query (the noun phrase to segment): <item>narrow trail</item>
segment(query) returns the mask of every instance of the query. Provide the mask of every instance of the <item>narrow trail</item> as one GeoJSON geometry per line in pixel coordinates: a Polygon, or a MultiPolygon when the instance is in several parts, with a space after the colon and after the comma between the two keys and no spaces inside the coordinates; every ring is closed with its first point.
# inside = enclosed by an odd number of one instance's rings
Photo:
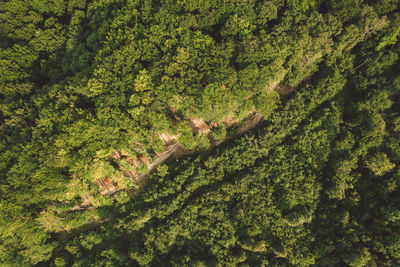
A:
{"type": "MultiPolygon", "coordinates": [[[[140,174],[134,177],[128,177],[132,182],[136,184],[140,184],[144,182],[145,178],[159,165],[163,163],[167,160],[173,158],[179,158],[183,156],[188,156],[202,151],[194,150],[188,150],[183,147],[180,143],[174,143],[168,147],[168,149],[161,153],[155,161],[148,167],[148,171],[146,173],[140,174]]],[[[244,120],[242,125],[239,126],[234,135],[227,136],[221,140],[212,142],[207,150],[202,153],[206,153],[212,150],[224,142],[237,138],[244,134],[251,129],[255,127],[263,120],[263,116],[259,113],[253,112],[249,117],[244,120]]]]}
{"type": "Polygon", "coordinates": [[[164,162],[168,159],[172,157],[178,150],[183,149],[182,145],[178,144],[180,143],[177,143],[170,145],[169,148],[160,154],[155,161],[148,166],[148,171],[145,173],[140,174],[134,177],[129,177],[129,178],[133,183],[138,184],[142,182],[156,167],[164,162]]]}

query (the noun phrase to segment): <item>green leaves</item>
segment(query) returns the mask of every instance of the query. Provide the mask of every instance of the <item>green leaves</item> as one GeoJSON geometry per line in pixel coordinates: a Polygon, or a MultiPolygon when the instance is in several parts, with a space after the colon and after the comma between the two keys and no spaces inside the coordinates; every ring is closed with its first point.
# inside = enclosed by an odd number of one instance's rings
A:
{"type": "Polygon", "coordinates": [[[273,112],[277,107],[279,103],[279,98],[280,100],[279,94],[275,91],[274,91],[270,93],[266,93],[262,92],[260,95],[256,96],[255,105],[256,110],[260,113],[262,114],[265,119],[268,119],[273,112]]]}
{"type": "Polygon", "coordinates": [[[123,1],[6,0],[0,7],[0,176],[0,237],[0,265],[83,265],[114,266],[138,264],[149,265],[291,265],[398,265],[398,201],[400,148],[398,144],[398,53],[399,18],[396,1],[388,0],[375,2],[294,0],[285,1],[123,1]],[[265,117],[260,127],[244,134],[242,138],[219,144],[226,136],[253,121],[245,119],[250,112],[265,117]],[[150,169],[156,161],[172,148],[181,157],[150,169]],[[135,178],[149,176],[146,186],[133,185],[135,178]],[[119,192],[103,189],[109,185],[119,192]],[[187,158],[186,153],[199,153],[187,158]]]}
{"type": "Polygon", "coordinates": [[[383,36],[379,44],[377,45],[375,49],[378,51],[385,47],[389,45],[394,45],[397,41],[397,39],[400,34],[400,26],[398,26],[400,21],[400,15],[396,13],[393,19],[390,24],[389,29],[386,30],[382,36],[383,36]]]}
{"type": "Polygon", "coordinates": [[[366,165],[365,167],[369,168],[375,175],[380,176],[381,176],[388,172],[392,170],[392,169],[397,166],[391,162],[385,153],[380,152],[374,155],[373,155],[366,160],[366,165]]]}
{"type": "Polygon", "coordinates": [[[203,120],[210,121],[219,121],[227,115],[232,111],[232,106],[230,105],[233,101],[232,102],[232,97],[228,90],[224,89],[222,85],[215,83],[206,86],[202,95],[202,109],[201,113],[206,115],[203,120]]]}
{"type": "Polygon", "coordinates": [[[152,91],[153,89],[153,84],[148,72],[145,68],[143,71],[142,69],[136,77],[134,84],[135,91],[138,92],[152,91]]]}

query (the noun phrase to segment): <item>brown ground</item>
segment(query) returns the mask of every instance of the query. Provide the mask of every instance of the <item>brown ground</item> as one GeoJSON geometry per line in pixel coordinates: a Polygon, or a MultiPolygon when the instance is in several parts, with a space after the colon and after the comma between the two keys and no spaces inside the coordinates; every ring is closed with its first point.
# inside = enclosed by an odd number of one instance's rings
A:
{"type": "Polygon", "coordinates": [[[234,120],[232,116],[233,115],[228,115],[222,120],[224,121],[222,121],[225,126],[225,128],[228,128],[235,124],[239,122],[238,120],[234,120]]]}
{"type": "Polygon", "coordinates": [[[284,84],[280,84],[276,87],[276,91],[281,95],[287,95],[294,91],[295,89],[294,87],[290,87],[284,84]]]}
{"type": "Polygon", "coordinates": [[[203,119],[191,118],[189,120],[189,125],[191,126],[195,133],[196,133],[200,130],[206,134],[208,134],[210,130],[210,127],[203,119]]]}
{"type": "Polygon", "coordinates": [[[172,135],[168,133],[164,132],[164,133],[159,132],[158,135],[159,136],[162,141],[163,139],[163,146],[167,146],[173,144],[174,142],[175,144],[177,140],[177,136],[176,135],[172,135]]]}
{"type": "Polygon", "coordinates": [[[99,193],[103,195],[110,195],[114,193],[114,192],[118,190],[118,186],[114,183],[106,176],[102,178],[94,180],[93,183],[95,183],[99,188],[99,193]]]}
{"type": "Polygon", "coordinates": [[[255,127],[263,118],[263,116],[259,113],[255,112],[251,112],[249,116],[238,129],[237,131],[237,135],[240,135],[255,127]]]}

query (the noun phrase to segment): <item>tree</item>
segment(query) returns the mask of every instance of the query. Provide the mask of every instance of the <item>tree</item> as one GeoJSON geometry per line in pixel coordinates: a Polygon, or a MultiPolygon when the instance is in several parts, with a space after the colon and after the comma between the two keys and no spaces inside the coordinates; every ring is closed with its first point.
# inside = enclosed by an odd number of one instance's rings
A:
{"type": "Polygon", "coordinates": [[[375,175],[380,176],[381,176],[388,172],[392,170],[396,165],[391,162],[385,153],[381,152],[379,152],[369,157],[366,161],[366,165],[365,167],[369,168],[375,175]]]}

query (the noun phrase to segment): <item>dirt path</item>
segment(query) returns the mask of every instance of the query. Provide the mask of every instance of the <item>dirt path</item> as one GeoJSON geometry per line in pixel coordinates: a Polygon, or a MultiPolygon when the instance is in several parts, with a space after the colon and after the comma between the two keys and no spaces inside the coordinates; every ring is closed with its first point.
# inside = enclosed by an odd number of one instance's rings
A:
{"type": "MultiPolygon", "coordinates": [[[[171,158],[179,158],[183,156],[187,156],[192,155],[200,151],[194,150],[188,150],[184,148],[181,144],[177,143],[170,145],[168,149],[161,153],[155,161],[149,165],[147,173],[140,174],[134,177],[130,177],[130,180],[135,184],[142,184],[147,176],[159,165],[163,163],[167,160],[171,158]]],[[[244,120],[243,124],[239,126],[234,135],[226,136],[223,140],[211,144],[209,149],[203,152],[209,152],[217,146],[226,141],[228,141],[238,137],[242,135],[251,129],[255,127],[263,120],[263,116],[259,113],[253,111],[249,116],[249,117],[244,120]]]]}
{"type": "Polygon", "coordinates": [[[256,112],[252,112],[249,116],[238,129],[236,134],[229,139],[232,139],[243,134],[249,130],[255,127],[259,123],[263,120],[263,116],[260,113],[256,112]]]}
{"type": "Polygon", "coordinates": [[[170,145],[168,149],[161,153],[154,162],[153,162],[148,166],[148,170],[147,172],[134,177],[130,177],[130,179],[133,183],[138,184],[142,182],[144,178],[145,178],[149,175],[148,174],[152,172],[156,167],[164,162],[172,156],[182,147],[179,143],[175,143],[175,144],[170,145]]]}

